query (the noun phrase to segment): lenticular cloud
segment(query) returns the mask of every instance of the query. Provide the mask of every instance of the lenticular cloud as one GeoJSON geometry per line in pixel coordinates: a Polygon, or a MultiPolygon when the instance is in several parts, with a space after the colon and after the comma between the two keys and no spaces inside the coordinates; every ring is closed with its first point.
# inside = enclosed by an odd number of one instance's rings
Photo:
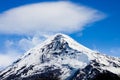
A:
{"type": "Polygon", "coordinates": [[[16,34],[33,35],[37,33],[35,32],[44,33],[51,32],[55,33],[58,32],[62,32],[71,33],[80,30],[82,30],[86,25],[98,20],[101,20],[99,19],[103,18],[103,14],[100,12],[94,9],[89,8],[85,6],[77,5],[73,3],[69,2],[59,1],[61,2],[46,2],[33,4],[17,7],[4,12],[0,14],[0,33],[9,34],[16,34]]]}

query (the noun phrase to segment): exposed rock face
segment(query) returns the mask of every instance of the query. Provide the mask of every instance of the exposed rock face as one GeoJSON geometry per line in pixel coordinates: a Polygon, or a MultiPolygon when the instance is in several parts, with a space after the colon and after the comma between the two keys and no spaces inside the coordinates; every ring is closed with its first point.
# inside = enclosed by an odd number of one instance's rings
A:
{"type": "Polygon", "coordinates": [[[101,67],[100,64],[95,61],[93,61],[83,69],[79,71],[75,77],[75,78],[72,79],[75,80],[120,80],[120,77],[117,75],[107,70],[104,70],[99,67],[101,67]]]}
{"type": "Polygon", "coordinates": [[[79,44],[68,36],[67,36],[63,34],[56,34],[56,35],[50,38],[41,44],[32,49],[25,53],[25,55],[16,61],[10,66],[8,67],[0,73],[0,80],[120,80],[120,79],[117,74],[120,74],[120,59],[118,58],[108,56],[104,55],[101,54],[87,48],[80,44],[79,44]]]}

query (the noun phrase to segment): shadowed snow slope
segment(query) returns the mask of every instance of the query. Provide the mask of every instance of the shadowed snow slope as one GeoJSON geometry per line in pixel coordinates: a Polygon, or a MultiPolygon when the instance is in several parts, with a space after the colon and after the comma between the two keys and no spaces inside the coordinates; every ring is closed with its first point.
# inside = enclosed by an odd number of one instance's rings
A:
{"type": "MultiPolygon", "coordinates": [[[[94,76],[98,75],[98,73],[106,72],[107,73],[112,72],[110,73],[116,74],[120,74],[120,59],[118,58],[106,56],[89,49],[78,43],[68,36],[60,33],[49,38],[41,44],[40,44],[34,48],[25,53],[25,55],[20,58],[11,65],[4,70],[0,73],[0,79],[3,80],[35,80],[39,79],[42,80],[42,78],[49,77],[52,73],[54,76],[58,76],[60,80],[73,80],[71,79],[78,80],[85,80],[94,78],[94,76]],[[88,66],[90,70],[88,71],[87,72],[88,66]],[[98,72],[93,73],[91,73],[95,71],[94,70],[98,72]],[[89,77],[87,76],[86,75],[89,75],[89,77]],[[85,75],[83,75],[84,72],[85,75]],[[83,76],[78,76],[81,75],[83,76]],[[94,71],[91,71],[92,70],[94,71]],[[89,74],[90,73],[92,74],[89,74]]],[[[50,80],[52,80],[51,78],[50,80]]]]}

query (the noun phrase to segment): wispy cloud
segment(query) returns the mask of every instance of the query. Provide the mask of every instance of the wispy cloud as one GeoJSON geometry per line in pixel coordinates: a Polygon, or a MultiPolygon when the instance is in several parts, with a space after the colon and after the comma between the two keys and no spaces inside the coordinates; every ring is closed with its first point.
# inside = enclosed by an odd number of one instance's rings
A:
{"type": "Polygon", "coordinates": [[[96,10],[85,6],[73,4],[74,3],[61,1],[59,2],[47,2],[34,4],[28,5],[23,6],[11,9],[0,14],[0,33],[15,34],[26,34],[24,35],[36,34],[36,32],[42,33],[53,32],[51,33],[59,32],[63,32],[70,33],[75,31],[82,30],[85,26],[86,25],[98,20],[99,20],[105,16],[100,12],[96,10]]]}

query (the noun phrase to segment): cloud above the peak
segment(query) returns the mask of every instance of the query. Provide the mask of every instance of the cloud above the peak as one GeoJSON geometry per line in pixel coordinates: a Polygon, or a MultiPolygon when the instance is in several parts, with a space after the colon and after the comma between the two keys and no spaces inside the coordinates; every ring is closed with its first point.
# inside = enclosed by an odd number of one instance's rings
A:
{"type": "Polygon", "coordinates": [[[97,10],[81,5],[78,5],[71,2],[61,1],[57,1],[59,2],[45,2],[33,4],[27,5],[22,6],[11,9],[0,14],[0,33],[7,34],[12,34],[29,35],[33,35],[37,33],[55,33],[59,32],[70,33],[81,30],[87,25],[103,18],[104,18],[105,15],[97,10]]]}

